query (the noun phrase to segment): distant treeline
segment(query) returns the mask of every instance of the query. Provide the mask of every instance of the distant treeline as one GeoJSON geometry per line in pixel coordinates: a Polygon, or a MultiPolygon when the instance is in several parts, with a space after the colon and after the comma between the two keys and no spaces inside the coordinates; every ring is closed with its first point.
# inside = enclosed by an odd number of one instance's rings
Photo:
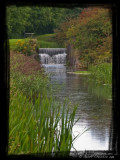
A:
{"type": "Polygon", "coordinates": [[[73,18],[80,14],[83,9],[84,8],[75,8],[71,9],[67,8],[47,7],[37,7],[39,6],[32,7],[26,6],[28,7],[22,7],[10,6],[8,7],[7,8],[7,22],[8,38],[12,39],[19,38],[23,38],[25,32],[35,33],[37,35],[52,33],[54,32],[54,29],[58,28],[59,24],[65,21],[69,18],[73,18]]]}

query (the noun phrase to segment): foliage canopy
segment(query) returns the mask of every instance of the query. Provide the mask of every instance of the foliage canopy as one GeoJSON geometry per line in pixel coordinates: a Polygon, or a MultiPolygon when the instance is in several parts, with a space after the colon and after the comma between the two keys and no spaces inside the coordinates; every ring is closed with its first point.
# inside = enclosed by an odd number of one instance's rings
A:
{"type": "Polygon", "coordinates": [[[107,58],[112,58],[112,21],[111,10],[107,8],[99,7],[91,7],[87,8],[84,8],[82,12],[80,13],[78,17],[73,18],[61,24],[60,29],[55,30],[56,34],[56,38],[59,43],[69,44],[73,46],[73,48],[77,50],[78,51],[79,59],[84,60],[88,62],[93,63],[96,59],[107,58]]]}
{"type": "Polygon", "coordinates": [[[8,34],[9,38],[15,39],[18,38],[23,38],[24,34],[24,32],[30,32],[34,33],[38,35],[43,34],[53,33],[53,30],[58,27],[60,23],[64,21],[69,17],[74,17],[78,15],[82,10],[82,8],[75,9],[71,9],[67,8],[68,9],[63,8],[53,7],[44,7],[36,6],[32,7],[28,6],[29,7],[22,7],[11,6],[7,7],[7,20],[8,34]]]}

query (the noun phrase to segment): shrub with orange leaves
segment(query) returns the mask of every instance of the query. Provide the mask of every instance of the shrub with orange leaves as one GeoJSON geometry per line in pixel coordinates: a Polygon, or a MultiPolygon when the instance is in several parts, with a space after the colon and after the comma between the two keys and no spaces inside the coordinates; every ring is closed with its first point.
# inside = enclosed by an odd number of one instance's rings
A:
{"type": "Polygon", "coordinates": [[[37,62],[33,57],[34,56],[29,56],[29,57],[20,53],[18,54],[15,52],[11,52],[10,55],[10,70],[15,72],[19,72],[25,75],[27,75],[36,74],[38,71],[42,73],[43,71],[42,66],[41,68],[40,63],[37,62]]]}

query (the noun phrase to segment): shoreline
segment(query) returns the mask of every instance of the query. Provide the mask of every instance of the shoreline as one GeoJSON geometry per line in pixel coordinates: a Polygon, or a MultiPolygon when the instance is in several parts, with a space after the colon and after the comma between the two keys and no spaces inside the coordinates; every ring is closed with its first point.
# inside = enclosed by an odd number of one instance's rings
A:
{"type": "Polygon", "coordinates": [[[79,74],[90,75],[92,73],[86,73],[82,72],[84,73],[80,72],[66,72],[69,74],[79,74]]]}

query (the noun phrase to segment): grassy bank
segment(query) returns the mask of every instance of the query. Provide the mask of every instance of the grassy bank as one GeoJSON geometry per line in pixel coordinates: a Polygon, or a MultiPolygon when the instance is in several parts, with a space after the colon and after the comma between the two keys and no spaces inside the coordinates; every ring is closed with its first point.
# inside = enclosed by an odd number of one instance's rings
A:
{"type": "Polygon", "coordinates": [[[94,64],[90,65],[89,66],[88,71],[81,71],[67,72],[68,73],[73,74],[77,74],[90,75],[89,77],[89,81],[92,81],[97,84],[100,84],[112,86],[112,63],[101,63],[103,64],[92,65],[94,64]]]}
{"type": "Polygon", "coordinates": [[[101,63],[103,64],[93,65],[89,66],[89,71],[91,74],[89,77],[91,81],[93,81],[97,83],[111,86],[112,84],[112,63],[101,63]]]}
{"type": "MultiPolygon", "coordinates": [[[[44,35],[39,35],[34,37],[36,40],[37,38],[37,47],[40,48],[59,48],[63,46],[58,45],[58,42],[57,44],[54,38],[55,34],[46,34],[44,35]]],[[[15,49],[17,45],[16,44],[18,40],[21,40],[22,42],[29,41],[30,38],[26,38],[24,39],[11,39],[9,40],[10,50],[15,50],[15,49]]]]}
{"type": "Polygon", "coordinates": [[[75,124],[74,120],[77,107],[74,106],[73,112],[69,114],[69,102],[65,101],[63,106],[56,102],[52,95],[48,77],[46,76],[39,63],[33,59],[32,55],[28,57],[24,55],[19,53],[11,52],[10,55],[10,95],[9,118],[9,139],[8,154],[17,154],[38,153],[42,153],[42,155],[53,152],[56,154],[59,152],[68,151],[64,154],[63,152],[61,156],[64,156],[68,155],[72,146],[73,142],[79,135],[72,140],[72,128],[75,124]]]}
{"type": "Polygon", "coordinates": [[[55,34],[44,34],[46,35],[42,35],[36,36],[38,43],[38,48],[59,48],[62,46],[59,46],[56,42],[54,38],[55,34]]]}

